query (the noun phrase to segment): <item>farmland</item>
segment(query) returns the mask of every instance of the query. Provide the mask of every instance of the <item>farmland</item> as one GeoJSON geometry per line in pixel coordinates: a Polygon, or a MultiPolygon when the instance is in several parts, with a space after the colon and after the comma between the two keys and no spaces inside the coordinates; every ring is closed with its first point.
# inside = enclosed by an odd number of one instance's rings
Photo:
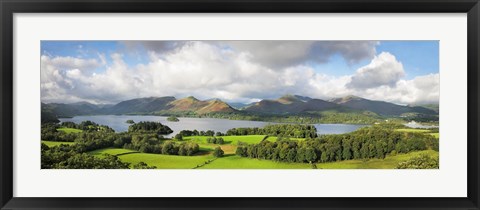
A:
{"type": "MultiPolygon", "coordinates": [[[[268,136],[264,135],[246,135],[244,136],[221,136],[225,141],[226,144],[230,144],[237,145],[239,141],[245,143],[250,144],[254,144],[258,143],[268,136]]],[[[211,137],[209,136],[192,136],[188,137],[185,137],[184,140],[188,140],[201,144],[206,144],[207,142],[207,138],[211,137]]],[[[269,140],[273,137],[268,137],[268,141],[269,140]]]]}
{"type": "MultiPolygon", "coordinates": [[[[311,169],[313,165],[306,163],[286,163],[267,160],[263,160],[241,157],[233,155],[227,155],[221,158],[216,158],[210,155],[196,156],[177,156],[141,153],[130,153],[133,151],[127,150],[111,148],[98,150],[91,153],[97,155],[106,154],[117,155],[122,161],[130,163],[132,165],[140,162],[144,162],[151,166],[155,166],[160,169],[189,169],[194,168],[205,163],[206,161],[211,160],[211,162],[198,168],[201,169],[311,169]]],[[[424,154],[435,157],[438,157],[439,153],[432,150],[427,150],[425,151],[419,151],[406,154],[400,154],[392,156],[388,156],[384,159],[353,160],[349,160],[326,163],[316,163],[316,167],[319,169],[393,169],[399,163],[419,155],[424,154]]]]}
{"type": "Polygon", "coordinates": [[[437,132],[425,129],[416,129],[406,128],[404,129],[396,129],[395,131],[411,133],[425,133],[433,136],[438,139],[439,139],[439,134],[438,130],[437,132]]]}
{"type": "Polygon", "coordinates": [[[316,165],[320,169],[391,169],[396,167],[398,163],[408,160],[413,157],[418,156],[424,154],[435,157],[439,156],[438,152],[431,150],[427,150],[425,151],[418,151],[405,154],[400,154],[393,156],[388,156],[384,159],[379,159],[357,160],[350,160],[342,161],[327,163],[320,163],[316,165]]]}
{"type": "Polygon", "coordinates": [[[64,142],[50,141],[46,141],[42,140],[41,143],[43,143],[50,147],[58,146],[63,144],[66,145],[72,145],[75,143],[73,142],[64,142]]]}
{"type": "Polygon", "coordinates": [[[107,154],[116,156],[133,153],[139,153],[138,151],[126,149],[118,148],[107,148],[103,149],[95,150],[91,152],[88,153],[90,154],[98,156],[100,156],[103,154],[107,154]]]}
{"type": "Polygon", "coordinates": [[[83,130],[73,128],[69,128],[61,127],[63,128],[58,128],[57,131],[61,131],[67,133],[81,133],[82,131],[83,130]]]}
{"type": "Polygon", "coordinates": [[[207,161],[214,158],[210,155],[198,156],[184,156],[166,155],[158,154],[136,153],[133,154],[122,155],[118,156],[121,161],[130,163],[135,164],[140,162],[144,162],[150,166],[154,166],[160,169],[191,169],[199,165],[203,164],[207,161]]]}
{"type": "MultiPolygon", "coordinates": [[[[421,156],[428,156],[438,161],[438,129],[422,129],[396,128],[391,125],[378,125],[366,127],[352,133],[332,135],[322,135],[311,137],[305,135],[312,135],[312,127],[299,125],[272,125],[266,129],[241,128],[232,130],[230,135],[211,131],[186,131],[169,138],[165,138],[158,134],[171,133],[171,129],[159,123],[152,122],[135,124],[136,128],[126,132],[116,133],[107,127],[89,122],[80,125],[68,124],[46,129],[41,138],[55,141],[42,141],[47,147],[42,147],[42,155],[47,155],[52,159],[60,157],[72,158],[58,164],[62,167],[83,167],[83,158],[88,158],[101,168],[105,167],[175,169],[394,169],[401,164],[408,166],[408,161],[421,156]]],[[[44,167],[56,167],[53,161],[44,167]]],[[[433,162],[432,168],[439,167],[433,162]]]]}

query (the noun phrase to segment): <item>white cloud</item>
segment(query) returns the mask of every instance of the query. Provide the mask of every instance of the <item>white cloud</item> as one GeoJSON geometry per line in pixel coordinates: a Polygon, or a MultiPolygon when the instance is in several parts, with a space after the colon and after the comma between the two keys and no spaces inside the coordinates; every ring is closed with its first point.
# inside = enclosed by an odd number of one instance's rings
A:
{"type": "Polygon", "coordinates": [[[56,57],[42,56],[41,58],[43,63],[44,61],[49,65],[55,66],[56,68],[64,70],[65,69],[77,68],[83,71],[84,70],[89,70],[94,69],[101,66],[101,64],[98,60],[94,59],[85,59],[70,57],[56,57]]]}
{"type": "MultiPolygon", "coordinates": [[[[204,42],[185,42],[182,46],[161,55],[151,50],[149,63],[130,66],[126,64],[122,55],[117,53],[110,54],[111,61],[108,65],[104,54],[98,54],[98,59],[85,59],[66,57],[54,57],[46,55],[42,56],[41,75],[42,102],[70,102],[87,101],[95,103],[114,103],[132,98],[156,96],[170,96],[183,97],[192,95],[201,99],[218,98],[228,101],[243,102],[247,103],[266,98],[275,98],[285,94],[296,94],[325,99],[352,94],[375,100],[383,100],[405,104],[429,102],[438,102],[439,92],[439,79],[438,74],[427,75],[408,80],[401,79],[404,73],[402,65],[390,53],[383,53],[373,58],[371,63],[359,69],[355,74],[336,77],[323,74],[317,72],[309,66],[300,64],[279,68],[270,67],[257,60],[254,54],[244,51],[237,51],[233,48],[227,48],[221,45],[204,42]],[[101,65],[106,71],[98,72],[93,71],[101,65]],[[364,88],[351,88],[357,85],[364,88]]],[[[348,49],[343,46],[338,49],[348,49]]]]}
{"type": "Polygon", "coordinates": [[[438,103],[440,94],[439,90],[440,86],[439,81],[439,74],[428,74],[430,75],[419,76],[414,78],[410,80],[401,80],[397,81],[395,86],[393,87],[385,85],[365,90],[360,90],[352,91],[352,93],[369,99],[376,100],[387,101],[399,104],[421,104],[438,103]]]}
{"type": "Polygon", "coordinates": [[[355,63],[365,59],[370,59],[376,54],[375,46],[379,43],[375,41],[251,41],[247,42],[243,41],[228,41],[224,43],[236,50],[247,53],[252,54],[252,60],[268,67],[275,69],[279,69],[287,67],[299,65],[309,61],[313,62],[324,63],[328,61],[330,57],[336,54],[340,54],[349,63],[355,63]]]}
{"type": "Polygon", "coordinates": [[[404,71],[402,63],[396,60],[395,56],[387,52],[383,52],[374,58],[369,65],[359,68],[356,72],[356,74],[352,76],[351,82],[347,84],[347,87],[354,89],[365,89],[372,88],[384,85],[390,86],[394,86],[398,80],[405,76],[405,71],[404,71]]]}

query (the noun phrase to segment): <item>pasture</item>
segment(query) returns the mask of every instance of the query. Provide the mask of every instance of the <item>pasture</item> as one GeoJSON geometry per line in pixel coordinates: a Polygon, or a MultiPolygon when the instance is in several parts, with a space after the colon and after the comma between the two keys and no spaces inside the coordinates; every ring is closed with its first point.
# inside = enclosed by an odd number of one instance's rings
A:
{"type": "Polygon", "coordinates": [[[437,132],[431,132],[431,130],[423,129],[417,129],[409,128],[407,129],[395,129],[395,131],[404,132],[419,133],[423,133],[431,135],[438,139],[439,139],[439,133],[437,132]]]}
{"type": "Polygon", "coordinates": [[[277,162],[269,160],[262,160],[236,156],[237,155],[229,155],[224,157],[216,159],[210,163],[203,166],[198,169],[310,169],[312,165],[305,163],[291,163],[277,162]]]}
{"type": "Polygon", "coordinates": [[[118,156],[121,160],[121,161],[130,163],[133,165],[140,162],[144,162],[150,166],[155,166],[159,169],[191,169],[195,167],[204,163],[209,160],[214,159],[214,157],[210,155],[196,156],[187,156],[165,155],[158,154],[136,153],[131,154],[127,154],[118,156]]]}
{"type": "Polygon", "coordinates": [[[424,151],[418,151],[412,152],[405,154],[400,154],[393,156],[388,156],[384,159],[369,159],[365,161],[363,160],[349,160],[333,162],[325,163],[317,163],[317,168],[320,169],[394,169],[398,163],[405,161],[413,157],[418,156],[422,154],[426,154],[433,157],[438,157],[439,153],[435,151],[431,150],[426,150],[424,151]]]}
{"type": "MultiPolygon", "coordinates": [[[[188,141],[197,143],[200,147],[200,150],[203,151],[203,154],[207,154],[214,150],[214,148],[220,146],[223,151],[227,154],[235,154],[236,149],[239,142],[250,144],[256,144],[260,142],[265,139],[272,142],[277,140],[277,137],[268,136],[264,135],[246,135],[244,136],[220,136],[224,139],[225,143],[221,145],[217,144],[207,143],[207,138],[212,138],[209,136],[194,136],[184,137],[182,141],[188,141]]],[[[304,140],[297,138],[292,138],[292,140],[304,140]]]]}
{"type": "Polygon", "coordinates": [[[57,131],[61,131],[67,133],[81,133],[82,131],[83,130],[73,128],[69,128],[63,127],[62,128],[58,128],[57,131]]]}
{"type": "Polygon", "coordinates": [[[405,128],[401,128],[403,129],[395,129],[395,131],[404,132],[423,132],[421,133],[425,132],[429,132],[431,130],[421,129],[405,128]]]}
{"type": "Polygon", "coordinates": [[[73,142],[62,142],[50,141],[46,141],[42,140],[41,143],[43,143],[47,145],[48,147],[52,147],[61,145],[62,144],[69,145],[76,144],[73,142]]]}
{"type": "MultiPolygon", "coordinates": [[[[254,144],[258,143],[263,140],[266,136],[267,135],[246,135],[244,136],[219,136],[224,139],[225,143],[226,144],[230,144],[237,145],[239,141],[242,142],[249,144],[254,144]]],[[[188,137],[184,137],[185,142],[186,141],[192,141],[199,144],[207,144],[207,138],[211,137],[209,136],[190,136],[188,137]]]]}
{"type": "MultiPolygon", "coordinates": [[[[240,157],[233,154],[227,154],[223,157],[215,159],[211,154],[192,156],[185,156],[167,155],[142,153],[131,150],[111,148],[92,151],[90,154],[97,156],[105,154],[117,155],[122,161],[130,163],[133,165],[140,162],[144,162],[151,166],[155,166],[159,169],[192,169],[199,165],[204,165],[197,169],[312,169],[311,165],[307,163],[289,163],[266,160],[253,159],[244,157],[240,157]]],[[[431,150],[413,152],[406,154],[400,154],[393,156],[388,156],[384,159],[355,160],[351,160],[323,163],[316,163],[317,169],[394,169],[399,163],[421,154],[426,154],[434,157],[438,157],[439,153],[431,150]]]]}
{"type": "Polygon", "coordinates": [[[117,156],[125,154],[134,153],[140,153],[137,151],[128,149],[118,148],[107,148],[103,149],[95,150],[88,153],[95,156],[100,156],[103,154],[108,154],[112,155],[117,156]]]}

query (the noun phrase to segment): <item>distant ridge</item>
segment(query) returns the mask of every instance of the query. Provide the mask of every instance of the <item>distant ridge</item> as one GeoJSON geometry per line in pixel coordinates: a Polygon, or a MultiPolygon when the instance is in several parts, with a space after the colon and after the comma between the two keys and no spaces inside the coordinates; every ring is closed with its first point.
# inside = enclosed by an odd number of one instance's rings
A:
{"type": "Polygon", "coordinates": [[[42,111],[48,111],[49,115],[62,117],[80,115],[103,114],[177,114],[192,113],[200,115],[214,113],[233,113],[277,115],[311,113],[318,113],[331,110],[337,112],[346,112],[357,111],[360,113],[364,111],[368,111],[384,116],[400,116],[406,114],[416,113],[424,115],[439,115],[434,109],[417,106],[404,106],[382,101],[376,101],[367,99],[352,95],[328,100],[316,99],[304,96],[288,94],[273,100],[271,99],[265,99],[255,103],[249,104],[233,103],[229,104],[219,99],[200,100],[192,96],[178,99],[172,96],[139,98],[123,101],[113,105],[96,105],[86,102],[81,102],[69,104],[54,103],[48,104],[42,103],[42,111]]]}
{"type": "Polygon", "coordinates": [[[286,95],[274,100],[263,100],[252,105],[244,109],[245,111],[258,113],[281,114],[294,114],[303,112],[308,111],[321,111],[338,107],[336,104],[326,101],[319,99],[313,99],[306,97],[295,95],[286,95]]]}
{"type": "Polygon", "coordinates": [[[218,99],[209,100],[207,101],[203,101],[199,100],[192,96],[182,99],[176,100],[169,103],[167,109],[168,111],[177,112],[187,112],[185,111],[195,112],[199,114],[202,114],[214,112],[235,112],[236,110],[226,103],[218,99]]]}
{"type": "Polygon", "coordinates": [[[423,107],[414,106],[414,107],[407,106],[403,106],[387,102],[381,101],[377,101],[365,99],[357,96],[350,95],[345,97],[331,99],[330,102],[335,103],[339,105],[353,109],[360,110],[370,111],[376,113],[380,115],[389,116],[398,116],[405,113],[410,113],[431,114],[438,114],[434,111],[423,107]]]}
{"type": "Polygon", "coordinates": [[[105,108],[101,110],[101,112],[111,114],[126,114],[145,113],[149,113],[165,109],[169,103],[176,100],[174,96],[168,96],[164,97],[155,97],[139,98],[123,101],[111,107],[105,108]]]}

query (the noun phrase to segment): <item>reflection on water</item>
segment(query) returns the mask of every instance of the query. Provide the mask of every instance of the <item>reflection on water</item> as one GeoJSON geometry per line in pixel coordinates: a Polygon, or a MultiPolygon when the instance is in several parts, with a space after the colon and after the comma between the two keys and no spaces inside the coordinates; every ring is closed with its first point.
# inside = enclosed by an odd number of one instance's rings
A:
{"type": "MultiPolygon", "coordinates": [[[[130,124],[126,123],[127,120],[132,120],[136,122],[145,121],[152,121],[159,122],[170,127],[175,132],[167,136],[172,136],[182,130],[192,130],[196,129],[200,131],[213,130],[216,132],[220,132],[225,133],[228,129],[243,127],[263,127],[269,124],[276,124],[271,122],[235,120],[208,118],[179,118],[180,122],[175,122],[167,121],[167,117],[161,116],[142,116],[138,115],[134,116],[122,115],[97,115],[93,116],[76,116],[72,118],[59,118],[61,122],[71,121],[69,122],[79,123],[83,121],[89,120],[102,125],[106,125],[112,128],[117,132],[127,131],[130,124]]],[[[356,130],[366,125],[342,124],[315,124],[318,134],[339,134],[351,132],[356,130]]]]}

